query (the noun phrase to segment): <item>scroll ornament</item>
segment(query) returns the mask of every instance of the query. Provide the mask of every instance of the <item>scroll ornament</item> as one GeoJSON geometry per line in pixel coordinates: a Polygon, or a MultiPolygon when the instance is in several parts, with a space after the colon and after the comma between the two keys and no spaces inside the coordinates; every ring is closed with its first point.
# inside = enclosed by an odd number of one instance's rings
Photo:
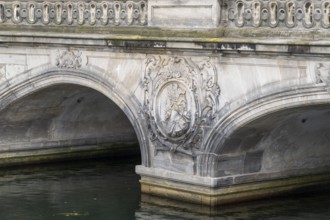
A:
{"type": "Polygon", "coordinates": [[[145,96],[143,109],[149,127],[150,139],[155,145],[156,151],[164,151],[179,152],[193,156],[200,150],[205,125],[211,124],[214,120],[218,107],[218,98],[220,94],[220,89],[217,83],[217,75],[215,67],[211,64],[210,60],[205,60],[197,64],[190,59],[182,57],[159,57],[151,56],[146,59],[144,86],[145,96]]]}

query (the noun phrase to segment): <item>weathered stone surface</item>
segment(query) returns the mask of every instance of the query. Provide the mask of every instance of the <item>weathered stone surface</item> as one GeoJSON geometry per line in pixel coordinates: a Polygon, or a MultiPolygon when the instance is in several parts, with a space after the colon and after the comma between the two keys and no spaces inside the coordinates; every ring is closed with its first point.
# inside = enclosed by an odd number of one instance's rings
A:
{"type": "Polygon", "coordinates": [[[263,155],[263,151],[258,151],[256,152],[247,152],[245,156],[244,165],[244,173],[251,173],[258,172],[261,170],[262,164],[263,155]]]}
{"type": "MultiPolygon", "coordinates": [[[[95,150],[98,144],[139,140],[142,163],[136,170],[142,177],[144,191],[210,205],[220,204],[221,190],[225,192],[226,201],[236,201],[236,197],[227,198],[229,190],[242,193],[251,183],[269,181],[260,192],[257,185],[249,189],[248,195],[239,194],[246,198],[268,195],[273,181],[329,172],[330,158],[328,144],[330,65],[327,55],[330,50],[329,33],[327,29],[329,1],[289,1],[194,1],[151,0],[147,1],[101,2],[82,2],[87,17],[79,17],[79,3],[73,2],[64,3],[56,2],[49,3],[52,9],[55,5],[59,16],[47,20],[47,13],[37,16],[43,1],[14,3],[9,1],[0,3],[0,148],[4,163],[11,158],[37,155],[42,157],[41,151],[51,153],[61,152],[68,153],[73,149],[95,150]],[[120,6],[122,15],[116,22],[116,5],[120,6]],[[107,15],[104,6],[114,9],[114,16],[107,15]],[[78,13],[76,17],[70,17],[70,4],[78,13]],[[135,17],[131,17],[132,9],[137,9],[135,17]],[[9,14],[16,10],[16,16],[9,14]]],[[[303,177],[303,181],[285,180],[275,187],[275,192],[290,190],[299,185],[312,185],[326,180],[303,177]]]]}

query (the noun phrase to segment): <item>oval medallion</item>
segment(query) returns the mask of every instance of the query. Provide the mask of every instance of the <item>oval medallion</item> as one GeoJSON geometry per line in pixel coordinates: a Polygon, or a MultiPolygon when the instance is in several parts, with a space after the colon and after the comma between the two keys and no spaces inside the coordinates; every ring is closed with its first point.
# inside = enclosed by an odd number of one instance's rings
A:
{"type": "Polygon", "coordinates": [[[166,137],[170,139],[177,140],[185,137],[185,134],[187,134],[192,126],[194,122],[195,104],[190,92],[187,86],[180,82],[176,81],[169,81],[161,87],[156,95],[154,105],[157,126],[164,137],[166,137]]]}

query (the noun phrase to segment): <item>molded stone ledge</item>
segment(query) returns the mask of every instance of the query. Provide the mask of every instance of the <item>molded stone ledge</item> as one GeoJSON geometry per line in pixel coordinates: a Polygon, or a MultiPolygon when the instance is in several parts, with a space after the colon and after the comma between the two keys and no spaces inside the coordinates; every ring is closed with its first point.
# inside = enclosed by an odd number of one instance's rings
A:
{"type": "Polygon", "coordinates": [[[154,177],[158,179],[164,179],[172,181],[180,182],[184,183],[197,185],[207,187],[215,187],[221,185],[229,185],[233,183],[233,178],[231,177],[217,178],[206,177],[202,177],[194,175],[187,175],[187,174],[170,171],[164,169],[158,168],[149,168],[142,166],[136,166],[136,173],[142,176],[154,177]]]}
{"type": "MultiPolygon", "coordinates": [[[[330,173],[310,175],[286,177],[270,179],[258,180],[258,174],[244,176],[250,176],[250,178],[244,180],[240,183],[233,183],[235,177],[215,178],[208,177],[204,178],[195,176],[180,174],[176,174],[164,170],[149,168],[145,168],[141,166],[136,166],[136,172],[141,175],[141,192],[149,195],[158,196],[170,199],[193,203],[201,205],[211,206],[215,206],[223,204],[238,202],[263,198],[274,196],[298,193],[309,191],[314,191],[319,185],[325,185],[330,183],[330,173]],[[228,181],[225,186],[219,186],[215,187],[215,184],[220,182],[220,179],[228,181]]],[[[273,174],[263,174],[269,177],[273,174]]]]}
{"type": "Polygon", "coordinates": [[[140,153],[136,143],[121,143],[114,143],[95,145],[86,145],[66,147],[40,148],[32,150],[31,149],[25,150],[20,150],[4,152],[0,153],[0,167],[17,166],[15,165],[32,164],[50,162],[69,160],[86,159],[100,157],[112,157],[117,158],[131,156],[136,156],[140,153]]]}
{"type": "Polygon", "coordinates": [[[37,44],[50,46],[63,45],[95,46],[104,48],[108,47],[111,49],[145,50],[152,51],[173,50],[210,51],[225,54],[249,54],[254,53],[263,54],[290,54],[301,55],[330,54],[330,41],[326,40],[320,41],[311,41],[304,44],[297,40],[297,41],[286,39],[273,39],[269,40],[265,39],[262,40],[246,38],[242,39],[236,38],[201,38],[197,37],[189,38],[184,37],[140,36],[133,35],[101,34],[97,35],[91,34],[81,35],[83,34],[64,33],[24,32],[24,34],[14,31],[0,32],[0,44],[4,47],[14,44],[31,44],[35,45],[37,44]]]}
{"type": "Polygon", "coordinates": [[[159,168],[150,168],[140,165],[136,167],[136,173],[142,176],[147,177],[160,179],[172,181],[174,182],[192,185],[212,188],[215,189],[218,187],[226,187],[234,185],[247,184],[255,182],[264,181],[268,181],[289,178],[296,178],[309,175],[319,175],[330,172],[330,166],[326,166],[321,168],[316,168],[296,170],[291,170],[279,172],[265,173],[259,173],[241,174],[228,176],[218,177],[203,177],[195,175],[180,173],[159,168]]]}

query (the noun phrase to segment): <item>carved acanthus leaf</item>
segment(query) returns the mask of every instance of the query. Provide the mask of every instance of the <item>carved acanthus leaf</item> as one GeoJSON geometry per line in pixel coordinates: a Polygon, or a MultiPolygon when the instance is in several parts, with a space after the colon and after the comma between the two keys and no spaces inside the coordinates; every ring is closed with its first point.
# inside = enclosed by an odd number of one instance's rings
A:
{"type": "Polygon", "coordinates": [[[78,69],[79,68],[82,66],[82,61],[81,52],[77,50],[65,50],[61,51],[58,51],[57,57],[56,60],[56,66],[60,68],[78,69]]]}

